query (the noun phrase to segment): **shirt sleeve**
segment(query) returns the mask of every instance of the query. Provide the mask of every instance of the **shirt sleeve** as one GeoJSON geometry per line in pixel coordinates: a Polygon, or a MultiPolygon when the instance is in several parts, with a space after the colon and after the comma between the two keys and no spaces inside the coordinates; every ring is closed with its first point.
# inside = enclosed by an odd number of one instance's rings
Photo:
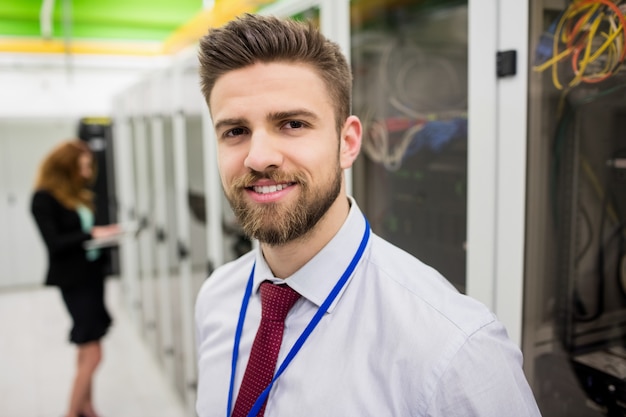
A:
{"type": "Polygon", "coordinates": [[[500,417],[505,416],[528,417],[540,417],[541,415],[532,392],[528,384],[522,369],[522,355],[519,349],[508,337],[502,324],[495,321],[473,333],[458,351],[440,380],[432,401],[429,406],[427,416],[432,417],[500,417]]]}

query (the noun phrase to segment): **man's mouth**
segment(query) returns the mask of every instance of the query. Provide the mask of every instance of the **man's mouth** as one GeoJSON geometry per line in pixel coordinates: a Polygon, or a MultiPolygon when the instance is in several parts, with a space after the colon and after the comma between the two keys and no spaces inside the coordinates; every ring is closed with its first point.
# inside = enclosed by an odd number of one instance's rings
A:
{"type": "Polygon", "coordinates": [[[295,183],[287,183],[283,184],[279,184],[262,186],[256,186],[250,187],[253,191],[259,194],[266,194],[275,192],[280,191],[294,184],[295,183]]]}

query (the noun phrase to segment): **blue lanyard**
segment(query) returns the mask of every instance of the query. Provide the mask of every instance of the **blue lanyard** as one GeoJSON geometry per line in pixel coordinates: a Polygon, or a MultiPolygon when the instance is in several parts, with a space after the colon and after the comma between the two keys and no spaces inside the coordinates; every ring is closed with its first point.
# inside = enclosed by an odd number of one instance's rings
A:
{"type": "MultiPolygon", "coordinates": [[[[350,263],[325,300],[320,306],[308,325],[293,346],[279,367],[271,382],[261,394],[254,404],[247,417],[254,417],[257,415],[266,399],[274,383],[283,372],[295,356],[328,309],[351,275],[360,259],[368,242],[370,233],[370,227],[366,218],[365,220],[365,230],[360,244],[350,263]]],[[[227,411],[226,415],[229,417],[231,412],[232,407],[233,393],[235,374],[239,348],[243,326],[248,305],[251,296],[253,284],[253,279],[255,268],[254,263],[249,277],[243,299],[235,335],[231,369],[230,385],[228,399],[227,411]]]]}

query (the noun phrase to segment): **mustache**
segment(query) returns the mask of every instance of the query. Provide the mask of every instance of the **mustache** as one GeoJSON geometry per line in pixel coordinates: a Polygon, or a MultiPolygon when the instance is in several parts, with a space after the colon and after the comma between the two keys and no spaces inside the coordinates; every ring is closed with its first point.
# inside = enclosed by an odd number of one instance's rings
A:
{"type": "Polygon", "coordinates": [[[283,171],[275,171],[267,171],[263,172],[253,171],[249,172],[244,175],[233,180],[231,187],[234,189],[251,187],[258,181],[264,179],[279,183],[292,183],[305,184],[305,176],[299,173],[287,173],[283,171]]]}

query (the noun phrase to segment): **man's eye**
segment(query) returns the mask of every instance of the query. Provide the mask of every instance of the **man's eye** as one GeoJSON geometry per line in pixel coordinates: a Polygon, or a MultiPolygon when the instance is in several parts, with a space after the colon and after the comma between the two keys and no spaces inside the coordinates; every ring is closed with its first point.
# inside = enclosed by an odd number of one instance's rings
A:
{"type": "Polygon", "coordinates": [[[245,132],[246,131],[242,128],[234,128],[227,132],[226,132],[225,136],[229,137],[243,135],[245,132]]]}
{"type": "Polygon", "coordinates": [[[292,129],[296,129],[304,127],[304,123],[303,123],[299,121],[288,121],[284,126],[285,128],[292,129]]]}

